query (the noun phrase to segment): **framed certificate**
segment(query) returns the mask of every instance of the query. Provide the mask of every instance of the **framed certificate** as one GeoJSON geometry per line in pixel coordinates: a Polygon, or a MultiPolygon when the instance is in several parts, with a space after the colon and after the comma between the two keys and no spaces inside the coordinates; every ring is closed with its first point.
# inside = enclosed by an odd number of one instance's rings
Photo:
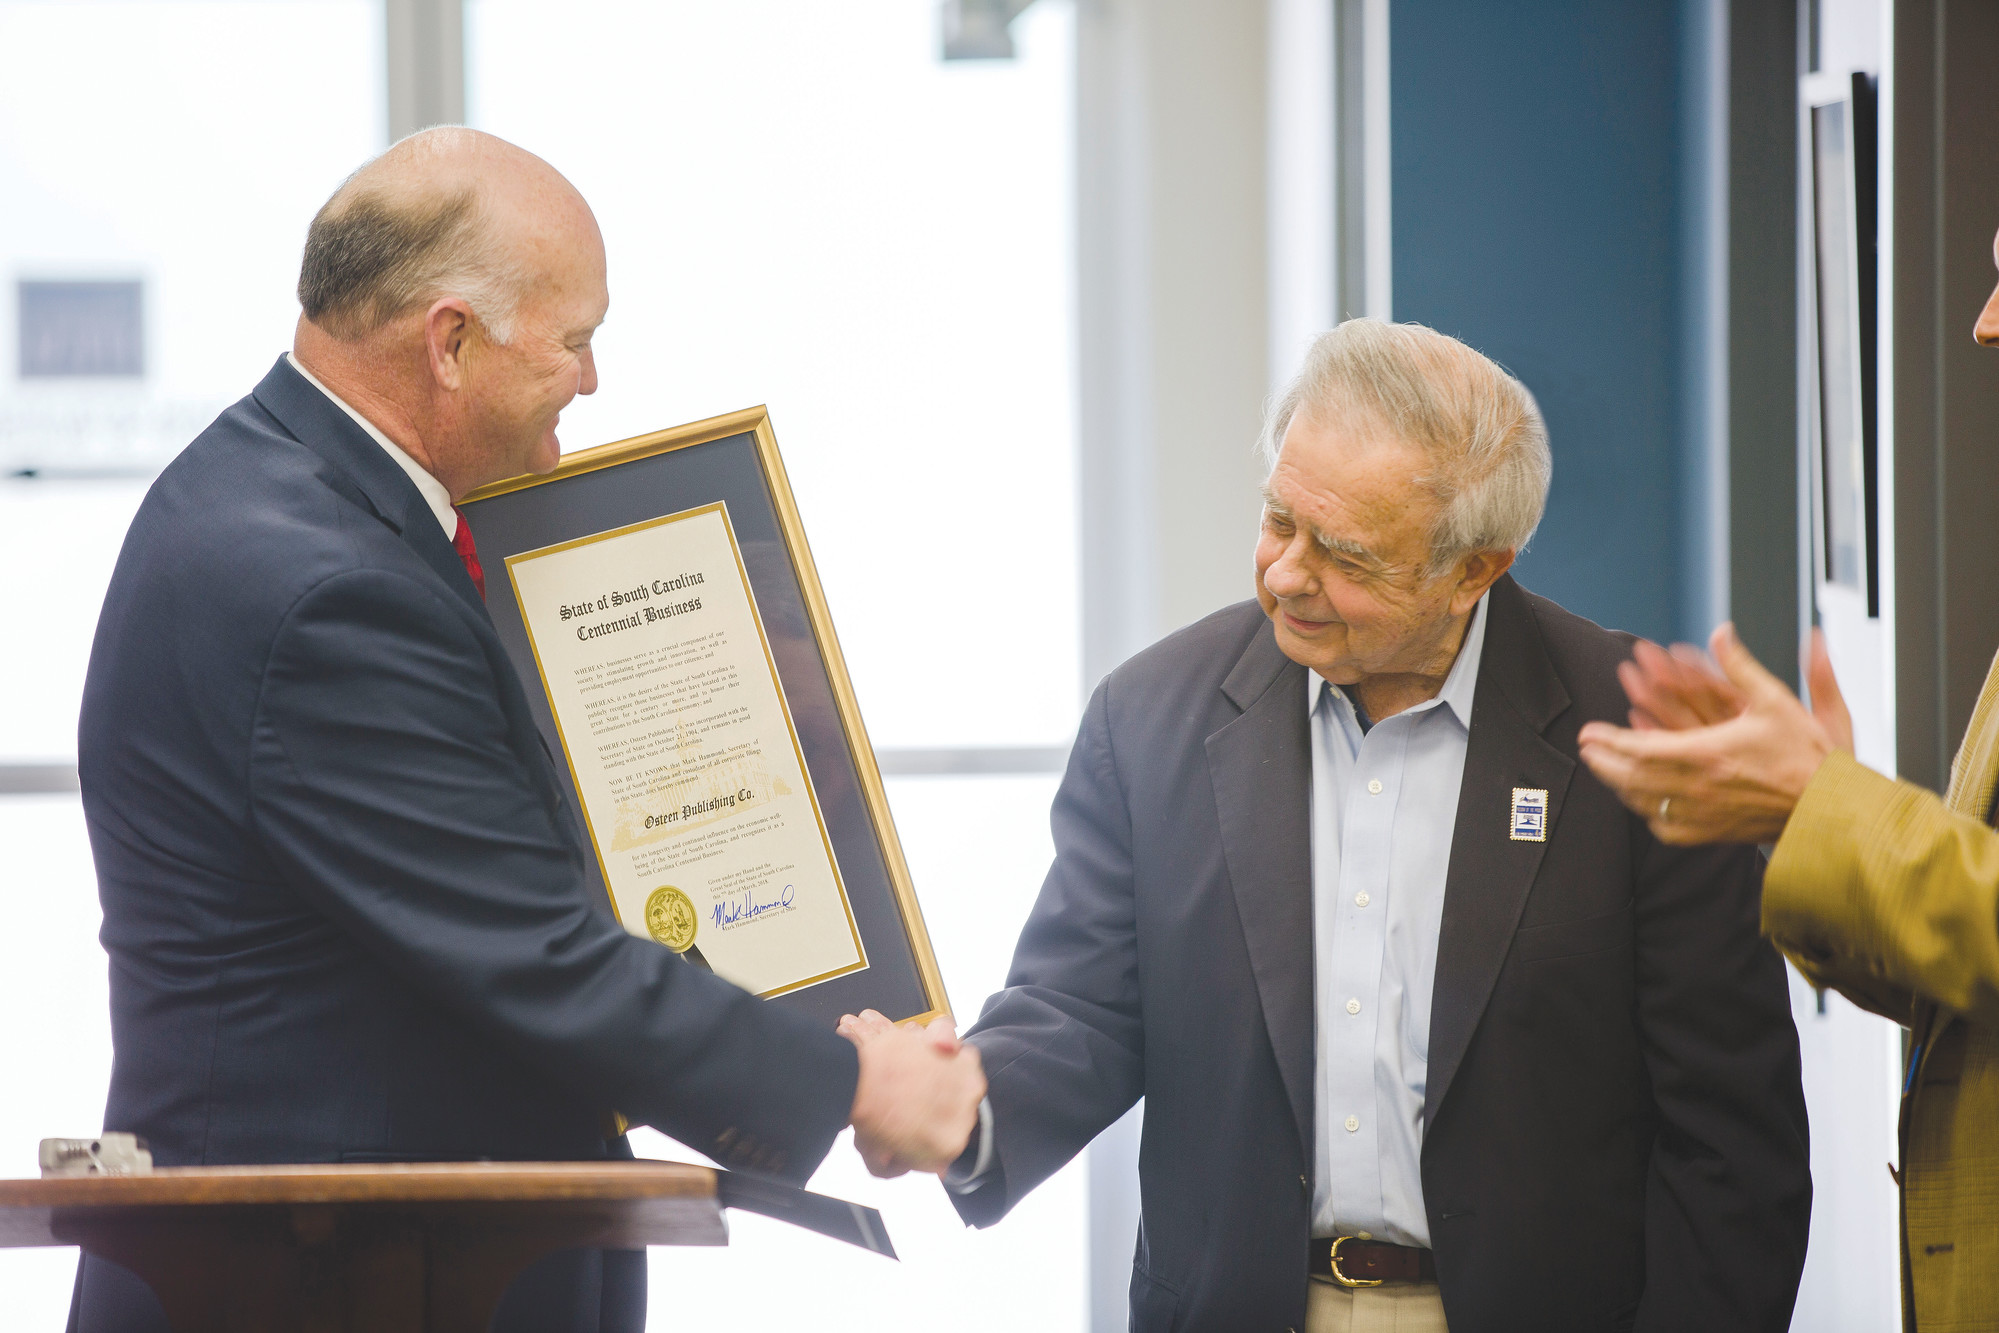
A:
{"type": "Polygon", "coordinates": [[[495,483],[460,504],[487,571],[487,603],[594,851],[592,874],[623,926],[760,995],[827,1020],[871,1007],[899,1020],[948,1012],[947,1000],[869,744],[766,412],[760,407],[567,455],[554,472],[495,483]]]}

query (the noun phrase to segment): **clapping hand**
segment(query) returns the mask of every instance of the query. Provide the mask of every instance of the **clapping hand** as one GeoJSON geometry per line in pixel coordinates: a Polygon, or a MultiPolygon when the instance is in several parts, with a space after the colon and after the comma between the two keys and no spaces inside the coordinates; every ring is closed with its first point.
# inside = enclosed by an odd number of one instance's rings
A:
{"type": "Polygon", "coordinates": [[[1634,730],[1685,730],[1723,722],[1738,715],[1746,704],[1742,693],[1697,647],[1678,643],[1667,649],[1644,639],[1635,644],[1633,660],[1619,665],[1617,674],[1631,704],[1629,717],[1634,730]]]}
{"type": "Polygon", "coordinates": [[[964,1152],[978,1119],[978,1107],[987,1090],[978,1050],[959,1041],[949,1017],[939,1017],[927,1025],[896,1026],[878,1012],[869,1010],[842,1018],[837,1030],[859,1048],[860,1074],[851,1115],[857,1147],[871,1172],[878,1177],[894,1177],[913,1170],[941,1175],[964,1152]]]}
{"type": "Polygon", "coordinates": [[[1644,642],[1618,672],[1632,705],[1632,730],[1592,721],[1580,732],[1580,755],[1595,774],[1666,843],[1775,842],[1812,776],[1832,749],[1852,750],[1852,724],[1834,675],[1823,634],[1814,630],[1806,669],[1813,701],[1810,709],[1752,656],[1728,623],[1715,630],[1711,648],[1719,673],[1694,649],[1678,645],[1671,653],[1644,642]]]}

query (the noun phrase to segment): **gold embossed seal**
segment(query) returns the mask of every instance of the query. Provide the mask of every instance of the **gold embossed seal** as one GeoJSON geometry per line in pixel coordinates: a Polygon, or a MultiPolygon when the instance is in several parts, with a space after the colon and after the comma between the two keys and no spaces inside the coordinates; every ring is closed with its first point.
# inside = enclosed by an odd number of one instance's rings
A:
{"type": "Polygon", "coordinates": [[[648,932],[654,940],[677,952],[683,953],[693,945],[697,930],[698,918],[691,900],[680,890],[671,886],[663,886],[650,893],[645,908],[645,920],[648,932]]]}

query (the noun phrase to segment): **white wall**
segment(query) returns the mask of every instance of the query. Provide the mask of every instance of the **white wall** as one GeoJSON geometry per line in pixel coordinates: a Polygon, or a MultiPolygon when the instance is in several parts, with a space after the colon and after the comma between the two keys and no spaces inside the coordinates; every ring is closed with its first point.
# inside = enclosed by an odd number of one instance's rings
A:
{"type": "MultiPolygon", "coordinates": [[[[1799,1029],[1811,1132],[1815,1198],[1810,1245],[1793,1326],[1800,1333],[1868,1333],[1895,1328],[1900,1321],[1897,1192],[1886,1165],[1897,1159],[1896,1124],[1902,1040],[1900,1027],[1856,1008],[1834,992],[1821,999],[1793,973],[1794,1012],[1799,1029]]],[[[1847,589],[1818,582],[1814,604],[1855,722],[1857,757],[1891,776],[1895,771],[1891,496],[1881,496],[1882,615],[1870,620],[1864,598],[1847,589]]],[[[1818,63],[1822,74],[1884,70],[1885,15],[1878,0],[1821,0],[1818,63]]],[[[1801,218],[1809,220],[1810,191],[1801,188],[1801,218]]],[[[1892,478],[1885,441],[1881,476],[1892,478]]],[[[1810,337],[1809,320],[1801,315],[1801,339],[1810,337]]],[[[1888,324],[1881,327],[1885,362],[1888,324]]],[[[1882,275],[1889,273],[1884,239],[1882,275]]],[[[1810,233],[1801,225],[1801,241],[1808,246],[1810,233]]],[[[1823,568],[1809,559],[1803,569],[1823,568]]]]}

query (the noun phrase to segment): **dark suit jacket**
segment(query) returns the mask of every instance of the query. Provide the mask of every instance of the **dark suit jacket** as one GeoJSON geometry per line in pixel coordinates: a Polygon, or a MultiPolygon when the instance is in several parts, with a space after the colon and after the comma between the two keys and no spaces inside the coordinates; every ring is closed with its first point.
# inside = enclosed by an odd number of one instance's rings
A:
{"type": "MultiPolygon", "coordinates": [[[[80,715],[79,772],[104,909],[115,1060],[104,1125],[145,1135],[161,1165],[443,1159],[599,1159],[629,1152],[604,1132],[613,1107],[722,1161],[803,1181],[847,1121],[858,1065],[847,1041],[622,931],[601,895],[584,890],[584,840],[482,601],[419,491],[367,433],[281,359],[252,395],[227,410],[159,477],[131,525],[101,613],[80,715]]],[[[627,1318],[639,1265],[598,1298],[595,1261],[582,1261],[522,1328],[595,1328],[627,1318]]],[[[77,1305],[86,1330],[130,1327],[131,1303],[106,1295],[100,1312],[88,1264],[77,1305]]]]}
{"type": "MultiPolygon", "coordinates": [[[[1425,1203],[1448,1320],[1453,1330],[1784,1330],[1803,1262],[1811,1192],[1798,1049],[1781,961],[1758,934],[1759,855],[1751,848],[1667,849],[1577,762],[1576,733],[1585,720],[1625,716],[1615,669],[1631,643],[1522,590],[1508,576],[1493,587],[1443,907],[1432,1012],[1422,1168],[1425,1203]],[[1548,841],[1509,839],[1513,787],[1550,792],[1548,841]]],[[[989,1075],[999,1169],[957,1206],[968,1221],[989,1225],[1143,1095],[1142,1220],[1131,1287],[1135,1330],[1303,1328],[1314,1147],[1314,978],[1309,813],[1310,757],[1304,669],[1285,657],[1255,602],[1215,614],[1125,663],[1094,693],[1052,813],[1056,860],[1019,943],[1009,981],[971,1032],[989,1075]]]]}

